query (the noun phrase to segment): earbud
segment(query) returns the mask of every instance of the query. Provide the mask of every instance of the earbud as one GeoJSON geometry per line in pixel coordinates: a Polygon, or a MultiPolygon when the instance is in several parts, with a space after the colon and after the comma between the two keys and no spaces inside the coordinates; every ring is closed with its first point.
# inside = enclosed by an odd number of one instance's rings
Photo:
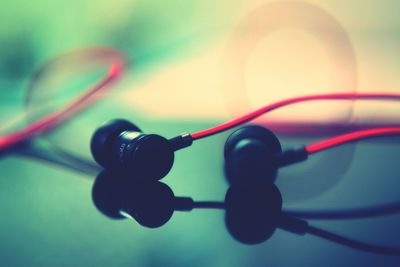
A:
{"type": "Polygon", "coordinates": [[[172,190],[165,184],[158,181],[140,181],[136,179],[127,179],[125,173],[121,173],[117,171],[103,170],[97,177],[92,189],[92,198],[97,209],[110,218],[117,219],[131,218],[136,220],[141,225],[150,228],[156,228],[165,224],[172,217],[174,210],[188,211],[193,208],[193,199],[185,197],[175,197],[172,190]]]}
{"type": "Polygon", "coordinates": [[[277,168],[274,156],[282,151],[280,142],[276,136],[269,130],[260,126],[256,126],[246,126],[235,131],[230,135],[225,144],[224,150],[225,164],[225,173],[227,178],[231,184],[238,183],[240,179],[245,179],[255,181],[269,181],[274,182],[277,174],[277,168]]]}
{"type": "Polygon", "coordinates": [[[114,154],[113,147],[115,146],[115,142],[118,138],[121,133],[127,131],[133,132],[140,136],[141,130],[135,125],[125,120],[119,119],[115,119],[117,120],[112,120],[104,124],[96,130],[91,139],[90,147],[92,154],[94,158],[98,164],[105,168],[114,166],[119,164],[119,159],[114,154]]]}
{"type": "Polygon", "coordinates": [[[252,125],[243,127],[233,132],[228,138],[225,144],[224,150],[225,166],[225,175],[230,184],[234,184],[246,182],[253,183],[263,183],[265,182],[272,183],[276,180],[278,168],[289,164],[303,160],[307,158],[307,153],[303,148],[295,150],[290,150],[282,152],[281,144],[275,134],[271,131],[261,126],[252,125]]]}
{"type": "MultiPolygon", "coordinates": [[[[94,134],[91,141],[91,151],[96,161],[105,168],[98,176],[93,186],[92,196],[95,206],[106,216],[116,219],[132,218],[141,225],[150,228],[157,228],[169,221],[175,211],[190,211],[196,208],[225,209],[225,224],[232,237],[243,244],[258,244],[267,240],[272,236],[277,228],[283,229],[299,235],[311,234],[350,247],[370,252],[392,255],[400,255],[400,249],[374,245],[350,239],[310,225],[304,218],[342,218],[348,218],[349,211],[323,212],[310,212],[282,211],[282,196],[275,182],[279,168],[297,162],[305,160],[309,155],[346,143],[377,136],[399,134],[399,127],[389,127],[363,130],[349,133],[318,142],[301,148],[282,151],[280,141],[272,131],[260,126],[246,126],[235,131],[227,139],[224,150],[225,166],[225,175],[230,184],[224,202],[210,201],[194,201],[188,197],[176,197],[170,187],[158,181],[168,173],[173,164],[175,151],[191,145],[193,141],[219,133],[237,126],[279,107],[306,100],[329,99],[353,99],[355,95],[332,94],[325,98],[320,95],[291,99],[267,106],[246,115],[211,128],[190,134],[183,134],[170,139],[154,134],[144,134],[136,125],[124,120],[113,120],[100,127],[94,134]]],[[[370,213],[375,215],[380,213],[375,208],[371,210],[354,211],[356,218],[370,213]]],[[[392,98],[393,95],[367,94],[358,96],[362,98],[392,98]]],[[[382,211],[387,214],[387,207],[382,211]]]]}
{"type": "Polygon", "coordinates": [[[135,125],[125,120],[117,119],[119,120],[113,120],[105,124],[96,130],[91,139],[91,151],[94,158],[99,164],[105,168],[120,168],[128,172],[133,172],[136,178],[146,180],[158,180],[164,177],[171,169],[174,161],[174,151],[187,146],[191,144],[190,136],[186,135],[182,135],[168,140],[161,136],[154,134],[145,134],[135,125]]]}
{"type": "Polygon", "coordinates": [[[281,145],[274,133],[264,127],[251,125],[243,127],[237,130],[230,135],[226,142],[224,150],[225,164],[225,174],[230,186],[226,194],[225,200],[226,210],[225,223],[230,234],[238,241],[245,244],[257,244],[268,240],[273,234],[278,227],[294,232],[302,234],[305,222],[300,220],[282,215],[282,198],[279,190],[274,183],[278,172],[278,168],[307,158],[307,152],[303,149],[282,151],[281,145]]]}
{"type": "Polygon", "coordinates": [[[93,135],[91,143],[92,154],[97,162],[105,168],[98,176],[93,186],[92,197],[95,205],[104,215],[116,219],[131,218],[137,221],[140,225],[150,228],[157,228],[169,221],[175,211],[189,211],[195,208],[226,208],[225,221],[229,233],[237,240],[246,244],[255,244],[263,242],[270,238],[278,227],[300,232],[304,227],[295,220],[282,217],[282,198],[278,188],[274,184],[279,167],[304,159],[307,155],[304,150],[292,150],[283,152],[278,138],[269,130],[260,126],[246,126],[232,133],[226,142],[224,151],[226,175],[231,185],[227,192],[224,204],[220,204],[213,202],[195,202],[189,197],[176,197],[171,189],[165,184],[158,181],[168,173],[172,166],[174,159],[174,151],[189,146],[192,142],[192,137],[188,135],[181,135],[168,140],[158,135],[142,133],[138,127],[125,120],[113,120],[100,127],[93,135]]]}

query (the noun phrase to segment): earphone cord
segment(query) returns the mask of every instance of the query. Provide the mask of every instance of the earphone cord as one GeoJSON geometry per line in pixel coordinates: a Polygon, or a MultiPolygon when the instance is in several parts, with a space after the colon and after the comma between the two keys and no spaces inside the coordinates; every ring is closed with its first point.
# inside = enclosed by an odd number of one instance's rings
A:
{"type": "MultiPolygon", "coordinates": [[[[321,238],[336,243],[359,250],[360,250],[372,253],[388,255],[400,255],[400,248],[390,247],[381,246],[355,240],[343,236],[308,224],[308,222],[301,219],[297,219],[296,217],[292,217],[297,221],[305,222],[300,224],[301,230],[298,232],[301,234],[305,234],[307,233],[321,238]]],[[[192,208],[222,209],[223,211],[226,207],[224,202],[216,201],[194,201],[192,208]]],[[[291,214],[296,215],[303,215],[308,213],[301,212],[285,211],[283,214],[291,216],[291,214]]],[[[314,214],[317,219],[320,219],[318,212],[314,214]]],[[[370,215],[371,211],[367,210],[363,213],[369,213],[365,215],[370,215]]],[[[376,212],[372,215],[379,216],[383,214],[375,214],[376,212]]],[[[333,217],[339,220],[344,218],[339,218],[333,217]]],[[[353,218],[354,217],[349,216],[349,218],[353,218]]],[[[333,216],[336,214],[331,214],[333,216]]]]}
{"type": "Polygon", "coordinates": [[[346,143],[353,142],[358,140],[376,137],[394,135],[400,135],[400,127],[387,127],[383,128],[375,128],[356,131],[341,135],[335,137],[320,141],[316,143],[306,146],[306,151],[307,149],[308,154],[311,154],[324,150],[346,143]]]}
{"type": "Polygon", "coordinates": [[[308,225],[305,232],[330,241],[346,246],[356,249],[368,252],[387,255],[395,255],[400,256],[400,248],[388,247],[380,246],[362,242],[351,239],[322,229],[309,225],[308,225]]]}
{"type": "MultiPolygon", "coordinates": [[[[264,114],[279,108],[293,104],[309,101],[326,100],[355,100],[359,99],[366,100],[379,100],[396,101],[400,100],[400,94],[388,93],[337,93],[331,94],[310,95],[286,99],[266,106],[237,118],[226,122],[211,128],[190,134],[193,140],[204,138],[233,128],[250,121],[264,114]]],[[[346,143],[368,138],[387,135],[396,135],[400,134],[400,127],[386,127],[384,128],[375,128],[356,131],[335,137],[312,144],[306,147],[308,154],[314,153],[336,146],[346,143]]]]}
{"type": "Polygon", "coordinates": [[[62,122],[70,118],[79,110],[89,105],[95,100],[91,98],[96,92],[104,91],[115,79],[119,77],[122,72],[123,66],[123,59],[121,55],[115,54],[116,57],[106,76],[93,87],[82,94],[66,106],[32,123],[20,130],[4,136],[0,136],[0,151],[7,149],[15,145],[31,138],[36,135],[44,133],[56,127],[62,122]]]}

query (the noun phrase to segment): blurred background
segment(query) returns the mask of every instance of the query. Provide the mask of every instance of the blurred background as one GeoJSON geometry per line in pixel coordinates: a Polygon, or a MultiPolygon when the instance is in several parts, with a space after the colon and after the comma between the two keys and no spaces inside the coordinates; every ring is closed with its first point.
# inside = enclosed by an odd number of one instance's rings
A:
{"type": "MultiPolygon", "coordinates": [[[[91,161],[89,143],[92,132],[103,122],[115,118],[126,118],[138,125],[143,131],[171,137],[183,132],[193,132],[213,126],[235,116],[281,99],[313,93],[344,92],[399,92],[400,33],[399,2],[394,0],[343,1],[193,0],[135,0],[27,1],[16,0],[0,2],[0,120],[2,133],[10,132],[60,107],[80,93],[109,67],[106,59],[95,65],[79,48],[109,47],[120,51],[126,59],[125,71],[111,91],[92,106],[55,130],[35,140],[38,146],[75,156],[91,161]]],[[[223,212],[206,210],[175,214],[168,224],[158,229],[145,229],[131,221],[112,221],[98,212],[91,201],[91,187],[95,177],[70,170],[40,160],[3,153],[0,158],[0,266],[294,266],[398,266],[400,258],[381,256],[358,251],[309,236],[298,236],[279,230],[264,244],[249,246],[239,244],[229,236],[225,228],[223,212]]],[[[364,142],[333,149],[310,158],[307,162],[281,169],[277,183],[283,194],[285,208],[317,209],[358,207],[399,201],[399,139],[392,138],[364,142]]],[[[356,101],[340,101],[299,104],[264,116],[255,122],[273,128],[281,138],[284,147],[305,144],[344,131],[348,126],[399,124],[400,104],[392,102],[356,101]]],[[[227,186],[223,176],[223,146],[229,132],[196,142],[190,149],[177,152],[174,168],[164,180],[178,196],[190,196],[197,200],[223,200],[227,186]]],[[[400,247],[400,239],[397,234],[400,216],[394,214],[380,218],[340,221],[317,221],[313,224],[363,241],[400,247]]]]}

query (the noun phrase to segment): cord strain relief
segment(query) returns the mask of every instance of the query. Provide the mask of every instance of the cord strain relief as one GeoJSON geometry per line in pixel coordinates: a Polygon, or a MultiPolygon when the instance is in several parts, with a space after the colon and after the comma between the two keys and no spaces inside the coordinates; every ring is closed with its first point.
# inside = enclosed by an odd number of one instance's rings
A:
{"type": "Polygon", "coordinates": [[[277,160],[279,167],[287,166],[288,165],[306,160],[308,157],[308,153],[305,146],[296,149],[292,149],[286,150],[282,152],[277,156],[277,160]]]}
{"type": "Polygon", "coordinates": [[[193,144],[193,140],[192,136],[188,133],[185,133],[178,136],[169,139],[169,141],[174,151],[176,151],[187,147],[193,144]]]}
{"type": "Polygon", "coordinates": [[[304,220],[286,215],[285,213],[282,213],[279,219],[279,228],[300,235],[305,235],[307,232],[308,226],[308,222],[304,220]]]}
{"type": "Polygon", "coordinates": [[[174,204],[174,209],[177,211],[190,211],[192,210],[194,206],[194,202],[192,198],[188,197],[175,197],[174,204]]]}

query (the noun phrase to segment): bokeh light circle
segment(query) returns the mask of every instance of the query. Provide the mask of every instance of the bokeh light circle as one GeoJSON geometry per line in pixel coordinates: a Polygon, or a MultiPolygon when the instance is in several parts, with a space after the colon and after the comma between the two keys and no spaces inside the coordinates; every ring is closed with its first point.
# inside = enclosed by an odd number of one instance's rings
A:
{"type": "MultiPolygon", "coordinates": [[[[317,38],[325,48],[326,53],[331,59],[332,66],[331,70],[335,72],[335,78],[338,82],[339,86],[328,93],[339,92],[355,92],[357,87],[357,68],[355,52],[349,37],[346,31],[336,18],[322,8],[314,4],[298,1],[280,1],[264,4],[249,12],[239,25],[235,28],[229,40],[223,58],[223,72],[222,89],[227,106],[234,116],[241,115],[255,109],[250,103],[245,76],[248,60],[258,43],[267,36],[282,29],[294,29],[303,31],[317,38]]],[[[278,182],[286,200],[304,200],[318,195],[333,187],[344,175],[350,165],[355,149],[354,145],[346,145],[329,152],[317,155],[301,166],[294,166],[295,169],[287,168],[280,171],[278,182]]],[[[312,140],[309,135],[319,135],[319,139],[325,135],[339,132],[351,124],[353,109],[353,101],[340,101],[340,108],[330,117],[317,120],[309,117],[301,121],[296,114],[290,120],[268,119],[268,115],[261,117],[256,122],[270,128],[279,133],[283,133],[292,137],[302,134],[302,142],[306,144],[312,140]]],[[[285,97],[291,97],[305,95],[304,91],[296,93],[285,97]]],[[[280,99],[269,100],[268,104],[280,99]]],[[[272,95],[274,89],[270,89],[272,95]]],[[[264,64],[271,64],[269,61],[264,64]]],[[[316,91],[314,93],[324,93],[316,91]]]]}
{"type": "MultiPolygon", "coordinates": [[[[74,153],[70,149],[70,142],[78,143],[82,138],[78,130],[72,135],[63,133],[63,128],[76,118],[80,116],[97,100],[106,94],[115,80],[120,76],[124,63],[123,56],[116,50],[109,48],[99,48],[97,47],[80,49],[60,55],[44,64],[35,74],[30,83],[26,94],[25,101],[26,119],[28,123],[28,127],[42,121],[45,121],[50,118],[48,125],[43,124],[43,127],[38,129],[38,133],[46,133],[46,138],[54,147],[61,151],[65,150],[74,153]]],[[[80,128],[85,130],[85,125],[81,124],[80,128]]]]}

